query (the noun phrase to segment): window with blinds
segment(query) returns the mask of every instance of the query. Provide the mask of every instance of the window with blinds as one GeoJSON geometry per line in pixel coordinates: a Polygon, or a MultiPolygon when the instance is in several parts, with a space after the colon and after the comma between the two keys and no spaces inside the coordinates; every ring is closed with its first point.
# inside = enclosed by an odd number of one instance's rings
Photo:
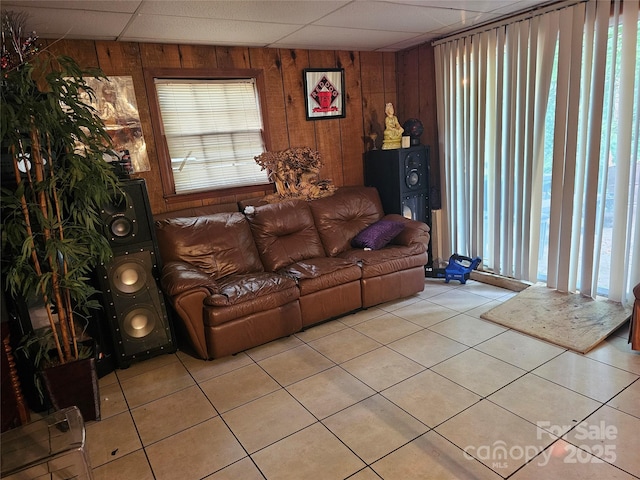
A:
{"type": "Polygon", "coordinates": [[[257,87],[253,78],[216,80],[200,79],[169,79],[155,78],[154,81],[164,135],[170,158],[170,166],[176,194],[182,194],[202,191],[268,183],[267,173],[255,162],[254,157],[264,152],[263,126],[257,87]]]}

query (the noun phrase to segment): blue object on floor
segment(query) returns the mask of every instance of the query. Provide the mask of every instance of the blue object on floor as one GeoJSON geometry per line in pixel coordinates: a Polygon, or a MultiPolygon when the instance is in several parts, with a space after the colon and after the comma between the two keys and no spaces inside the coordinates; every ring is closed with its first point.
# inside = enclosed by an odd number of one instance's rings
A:
{"type": "Polygon", "coordinates": [[[459,280],[461,284],[465,284],[472,270],[476,269],[482,260],[480,257],[473,258],[462,256],[454,253],[450,258],[447,266],[445,269],[445,283],[449,283],[450,280],[459,280]]]}

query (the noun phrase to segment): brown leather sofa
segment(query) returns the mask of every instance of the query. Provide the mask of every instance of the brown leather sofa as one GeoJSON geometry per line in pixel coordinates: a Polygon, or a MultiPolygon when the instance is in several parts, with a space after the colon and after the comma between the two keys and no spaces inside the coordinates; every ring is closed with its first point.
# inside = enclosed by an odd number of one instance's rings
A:
{"type": "MultiPolygon", "coordinates": [[[[429,239],[429,228],[426,224],[395,215],[385,215],[376,189],[369,187],[348,187],[339,189],[334,195],[313,201],[291,200],[270,204],[255,203],[252,209],[245,210],[246,201],[241,205],[244,211],[209,213],[207,207],[163,214],[155,222],[160,254],[164,264],[161,283],[195,352],[204,359],[224,357],[296,332],[308,326],[363,308],[412,295],[424,289],[424,266],[427,262],[426,246],[429,239]],[[404,229],[385,248],[369,251],[351,247],[351,241],[361,230],[383,218],[404,223],[404,229]]],[[[223,207],[218,206],[211,209],[219,212],[223,207]]]]}

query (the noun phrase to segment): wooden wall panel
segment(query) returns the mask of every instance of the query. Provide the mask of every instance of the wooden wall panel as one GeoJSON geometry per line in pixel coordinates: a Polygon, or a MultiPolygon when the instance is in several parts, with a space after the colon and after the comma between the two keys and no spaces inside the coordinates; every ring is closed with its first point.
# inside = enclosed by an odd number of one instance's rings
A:
{"type": "MultiPolygon", "coordinates": [[[[384,81],[385,103],[392,103],[397,110],[398,104],[397,71],[397,61],[396,54],[387,52],[383,54],[383,69],[384,81]]],[[[383,118],[383,125],[384,123],[384,116],[383,118]]]]}
{"type": "Polygon", "coordinates": [[[218,62],[215,49],[210,46],[202,45],[180,45],[179,47],[180,63],[183,68],[218,68],[218,62]]]}
{"type": "Polygon", "coordinates": [[[420,108],[420,86],[419,51],[416,47],[412,49],[403,51],[398,54],[398,90],[402,92],[402,99],[397,108],[397,115],[401,125],[407,118],[419,118],[420,108]]]}
{"type": "MultiPolygon", "coordinates": [[[[381,147],[383,137],[385,113],[384,115],[385,100],[384,69],[379,67],[383,64],[383,54],[378,52],[360,52],[362,101],[363,121],[363,134],[367,137],[374,132],[377,136],[375,143],[377,148],[381,147]]],[[[366,149],[372,148],[372,141],[366,149]]]]}
{"type": "MultiPolygon", "coordinates": [[[[313,126],[315,130],[316,142],[316,149],[321,152],[324,165],[320,172],[322,178],[331,179],[334,185],[339,186],[343,186],[342,156],[340,134],[340,123],[339,119],[306,120],[306,115],[304,122],[313,126]]],[[[336,68],[336,56],[334,51],[327,51],[313,50],[309,52],[309,68],[336,68]]]]}
{"type": "Polygon", "coordinates": [[[182,68],[182,61],[180,52],[180,48],[178,45],[162,44],[140,43],[141,63],[142,68],[182,68]]]}
{"type": "MultiPolygon", "coordinates": [[[[401,122],[406,118],[414,117],[422,120],[424,131],[421,137],[421,143],[430,146],[430,181],[432,200],[439,189],[440,177],[437,126],[437,120],[434,48],[428,44],[424,44],[398,53],[398,91],[399,101],[398,110],[400,114],[399,118],[401,122]]],[[[433,245],[433,254],[436,261],[442,261],[440,247],[443,241],[439,232],[438,227],[443,220],[440,214],[436,212],[433,217],[434,221],[432,233],[433,245]]]]}
{"type": "Polygon", "coordinates": [[[285,104],[285,92],[283,83],[282,66],[280,58],[280,51],[277,49],[265,49],[255,48],[249,50],[249,55],[251,67],[263,70],[266,93],[266,99],[261,100],[266,102],[267,112],[267,118],[264,119],[265,127],[268,127],[268,137],[267,148],[273,151],[279,151],[288,148],[289,142],[285,104]]]}
{"type": "Polygon", "coordinates": [[[364,139],[363,125],[362,121],[363,116],[362,90],[360,56],[358,51],[337,51],[337,67],[344,68],[345,74],[346,117],[339,120],[340,126],[341,153],[340,158],[342,166],[342,185],[357,185],[363,183],[363,167],[362,158],[367,144],[364,139]],[[361,161],[357,161],[359,157],[361,161]]]}
{"type": "Polygon", "coordinates": [[[322,173],[338,186],[363,184],[362,156],[367,147],[365,141],[372,129],[379,131],[378,146],[382,141],[382,132],[384,128],[384,102],[398,102],[399,95],[396,77],[396,55],[392,53],[274,49],[218,46],[138,43],[82,40],[58,42],[54,50],[72,56],[85,66],[99,66],[108,75],[129,75],[133,77],[137,101],[151,165],[151,171],[135,174],[147,180],[152,210],[156,213],[199,205],[225,203],[272,193],[272,185],[261,191],[234,194],[213,192],[205,198],[196,201],[168,203],[163,197],[155,141],[150,121],[150,112],[144,79],[144,68],[254,68],[264,70],[267,112],[265,122],[271,150],[282,150],[289,147],[306,146],[319,150],[325,163],[322,173]],[[345,69],[346,119],[306,121],[302,70],[309,67],[340,67],[345,69]]]}
{"type": "MultiPolygon", "coordinates": [[[[116,42],[96,41],[95,46],[97,54],[100,68],[108,75],[131,75],[135,73],[142,73],[141,64],[141,60],[139,44],[128,42],[116,42]]],[[[140,92],[136,91],[137,96],[140,92]]]]}
{"type": "Polygon", "coordinates": [[[97,68],[99,65],[95,46],[93,41],[89,40],[42,40],[43,44],[46,45],[48,51],[49,51],[56,55],[63,55],[71,57],[79,64],[85,67],[97,68]]]}
{"type": "Polygon", "coordinates": [[[422,45],[398,53],[398,93],[400,100],[398,107],[398,117],[401,123],[407,118],[415,117],[421,120],[425,131],[421,137],[421,143],[430,146],[431,186],[438,186],[440,176],[438,147],[435,72],[435,60],[433,47],[429,44],[422,45]]]}
{"type": "Polygon", "coordinates": [[[219,46],[215,48],[218,68],[225,69],[250,68],[249,61],[249,50],[245,47],[223,47],[219,46]]]}
{"type": "Polygon", "coordinates": [[[435,60],[434,48],[430,45],[426,44],[419,47],[420,54],[419,57],[419,74],[421,79],[420,92],[420,117],[424,125],[423,142],[431,146],[431,175],[435,184],[435,179],[440,179],[439,149],[437,119],[437,108],[435,60]]]}
{"type": "Polygon", "coordinates": [[[283,82],[285,94],[285,104],[287,119],[287,129],[290,147],[307,146],[316,149],[316,142],[314,124],[306,121],[304,97],[303,74],[303,70],[309,67],[309,54],[307,50],[292,50],[281,50],[280,54],[283,72],[283,82]]]}

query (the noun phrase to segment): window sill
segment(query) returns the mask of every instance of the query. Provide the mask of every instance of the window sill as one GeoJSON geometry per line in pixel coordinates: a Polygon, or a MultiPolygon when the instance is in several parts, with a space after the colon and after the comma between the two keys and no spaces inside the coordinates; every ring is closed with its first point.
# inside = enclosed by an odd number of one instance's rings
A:
{"type": "Polygon", "coordinates": [[[197,201],[205,199],[214,199],[257,192],[267,192],[271,191],[275,192],[275,185],[270,183],[254,185],[200,191],[189,193],[164,195],[164,199],[168,204],[181,203],[192,201],[197,201]]]}

